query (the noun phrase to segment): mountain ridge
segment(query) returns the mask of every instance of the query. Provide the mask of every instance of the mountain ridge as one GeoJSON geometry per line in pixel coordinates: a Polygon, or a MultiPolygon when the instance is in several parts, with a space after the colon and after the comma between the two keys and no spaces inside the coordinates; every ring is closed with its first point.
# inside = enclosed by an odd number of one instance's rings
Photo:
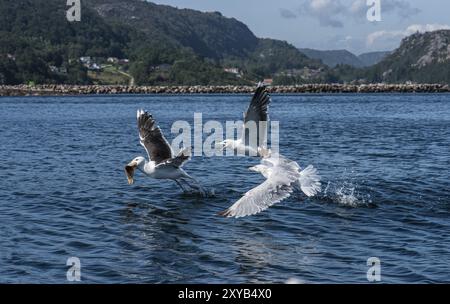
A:
{"type": "MultiPolygon", "coordinates": [[[[3,0],[0,4],[0,84],[29,83],[67,83],[86,84],[92,82],[96,72],[88,71],[79,58],[88,56],[105,61],[108,57],[129,58],[130,63],[121,67],[119,73],[125,72],[132,75],[136,84],[178,84],[201,85],[226,83],[235,84],[246,84],[267,78],[288,68],[300,69],[305,67],[318,68],[325,68],[319,61],[309,59],[289,43],[273,39],[260,39],[253,34],[245,24],[233,18],[227,18],[216,12],[206,13],[188,9],[181,9],[139,0],[87,0],[83,1],[81,22],[68,22],[65,18],[67,7],[65,1],[55,0],[3,0]],[[242,71],[238,74],[227,73],[224,68],[231,68],[242,71]]],[[[99,67],[102,62],[96,62],[99,67]]]]}
{"type": "Polygon", "coordinates": [[[367,73],[369,81],[390,82],[394,83],[405,82],[432,83],[450,83],[450,30],[439,30],[431,32],[416,33],[403,39],[399,47],[377,64],[369,69],[367,73]]]}
{"type": "Polygon", "coordinates": [[[361,68],[370,66],[374,65],[382,60],[386,56],[390,53],[389,51],[381,52],[369,52],[358,55],[356,55],[349,51],[344,49],[338,50],[319,50],[308,48],[300,48],[299,50],[307,56],[312,59],[317,59],[322,61],[326,65],[332,68],[336,67],[338,65],[349,65],[353,67],[361,68]]]}
{"type": "Polygon", "coordinates": [[[358,55],[359,60],[363,62],[366,67],[375,65],[376,64],[380,62],[387,56],[393,52],[391,51],[375,51],[371,52],[368,52],[358,55]]]}
{"type": "Polygon", "coordinates": [[[413,35],[404,39],[398,49],[388,53],[376,52],[356,56],[345,50],[323,51],[308,49],[301,51],[288,42],[274,39],[256,37],[245,24],[233,18],[228,18],[217,12],[206,13],[188,9],[180,9],[138,0],[85,0],[82,12],[82,22],[68,22],[65,15],[67,8],[63,0],[1,0],[0,5],[0,84],[17,84],[24,83],[109,84],[118,75],[127,82],[129,76],[136,85],[244,85],[251,84],[266,78],[275,84],[335,83],[422,82],[450,83],[450,29],[413,35]],[[310,58],[302,52],[322,52],[329,56],[328,61],[318,56],[310,58]],[[93,58],[94,71],[80,59],[86,57],[93,58]],[[126,57],[125,64],[117,65],[106,62],[112,57],[112,63],[126,57]],[[323,61],[334,67],[327,66],[323,61]]]}
{"type": "Polygon", "coordinates": [[[161,5],[146,1],[132,0],[123,1],[115,0],[85,0],[85,4],[97,12],[104,20],[115,21],[140,29],[144,33],[153,38],[157,35],[178,46],[189,47],[196,53],[202,56],[218,59],[228,56],[244,56],[255,48],[258,39],[248,28],[245,24],[233,18],[227,18],[216,12],[202,12],[190,9],[179,9],[166,5],[161,5]]]}

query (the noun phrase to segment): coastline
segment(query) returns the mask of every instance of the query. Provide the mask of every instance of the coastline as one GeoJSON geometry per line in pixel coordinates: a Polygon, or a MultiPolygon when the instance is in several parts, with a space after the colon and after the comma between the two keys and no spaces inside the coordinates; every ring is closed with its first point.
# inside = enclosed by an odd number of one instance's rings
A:
{"type": "MultiPolygon", "coordinates": [[[[254,92],[254,86],[235,86],[231,85],[217,86],[131,86],[109,85],[36,85],[32,86],[26,85],[0,85],[0,96],[48,96],[71,95],[105,95],[126,94],[246,94],[254,92]]],[[[344,84],[306,84],[304,85],[280,86],[269,86],[268,88],[271,93],[289,94],[340,93],[450,93],[450,86],[441,84],[364,84],[360,85],[344,84]]]]}

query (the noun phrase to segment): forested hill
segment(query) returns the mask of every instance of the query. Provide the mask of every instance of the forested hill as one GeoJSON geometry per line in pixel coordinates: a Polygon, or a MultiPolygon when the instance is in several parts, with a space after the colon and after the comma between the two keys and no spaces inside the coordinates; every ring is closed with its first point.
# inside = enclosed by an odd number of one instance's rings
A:
{"type": "Polygon", "coordinates": [[[358,56],[346,50],[318,50],[312,49],[304,48],[299,50],[310,58],[322,60],[321,61],[325,64],[330,67],[334,68],[338,65],[347,65],[358,68],[367,67],[374,65],[378,63],[391,53],[387,51],[381,52],[374,52],[364,53],[358,56]]]}
{"type": "Polygon", "coordinates": [[[258,39],[248,28],[245,24],[233,18],[225,18],[218,12],[205,13],[189,9],[179,9],[169,6],[156,4],[140,0],[86,0],[82,3],[87,4],[106,20],[128,25],[136,29],[142,30],[149,38],[162,40],[177,46],[189,47],[197,54],[206,57],[220,59],[231,56],[245,57],[255,49],[258,43],[258,39]]]}
{"type": "Polygon", "coordinates": [[[0,83],[14,83],[28,81],[33,81],[38,83],[49,82],[73,82],[82,83],[87,82],[86,72],[75,59],[86,54],[94,56],[124,56],[127,45],[136,37],[137,33],[131,29],[127,29],[122,26],[118,27],[108,24],[96,15],[96,13],[88,9],[83,10],[83,22],[68,22],[65,13],[67,9],[65,1],[51,0],[1,0],[0,5],[0,83]],[[68,70],[68,74],[63,77],[51,72],[50,66],[62,66],[63,64],[68,70]]]}
{"type": "MultiPolygon", "coordinates": [[[[379,82],[417,82],[450,83],[450,30],[445,30],[413,35],[404,39],[400,47],[372,67],[360,68],[340,63],[335,67],[328,67],[317,59],[309,58],[292,45],[283,41],[256,37],[245,24],[235,19],[225,17],[217,12],[202,12],[155,4],[140,0],[82,0],[81,22],[68,22],[66,18],[67,5],[65,0],[1,0],[0,5],[0,84],[45,83],[85,84],[194,85],[251,84],[264,79],[275,84],[290,84],[348,82],[368,83],[379,82]]],[[[375,62],[383,57],[371,53],[365,60],[375,62]]]]}
{"type": "Polygon", "coordinates": [[[330,67],[334,67],[338,65],[349,65],[355,67],[362,67],[365,65],[357,56],[346,50],[318,50],[305,48],[300,49],[300,51],[310,58],[318,59],[322,61],[322,62],[330,67]]]}
{"type": "Polygon", "coordinates": [[[66,18],[66,0],[1,0],[0,5],[0,83],[72,83],[81,84],[96,81],[100,82],[119,81],[117,77],[124,74],[134,79],[136,84],[247,84],[264,78],[268,78],[287,69],[322,68],[322,64],[317,61],[309,59],[288,43],[269,39],[259,39],[250,31],[246,25],[232,18],[223,17],[220,13],[206,13],[160,5],[138,0],[82,0],[81,22],[68,22],[66,18]],[[90,72],[87,65],[79,60],[83,57],[91,57],[102,69],[90,72]],[[127,58],[127,64],[111,67],[106,64],[106,58],[127,58]]]}

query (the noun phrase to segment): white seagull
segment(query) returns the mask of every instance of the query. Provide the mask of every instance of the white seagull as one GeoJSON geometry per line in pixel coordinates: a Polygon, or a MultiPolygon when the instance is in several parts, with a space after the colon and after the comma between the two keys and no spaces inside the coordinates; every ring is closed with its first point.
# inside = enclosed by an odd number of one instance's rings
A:
{"type": "Polygon", "coordinates": [[[249,191],[240,199],[228,209],[218,214],[222,216],[238,218],[257,214],[265,210],[275,204],[289,197],[295,190],[299,190],[309,197],[316,195],[320,190],[321,186],[320,179],[316,169],[311,165],[302,171],[298,163],[286,158],[281,155],[272,155],[271,151],[263,148],[259,148],[259,153],[262,157],[261,164],[250,168],[249,170],[261,173],[266,179],[263,183],[249,191]]]}
{"type": "Polygon", "coordinates": [[[241,138],[237,140],[231,139],[227,139],[219,143],[218,147],[224,149],[232,149],[236,154],[241,155],[259,156],[258,147],[265,147],[267,143],[267,124],[269,119],[268,114],[268,109],[271,99],[266,87],[261,83],[259,83],[248,108],[246,112],[244,112],[244,119],[243,130],[241,138]]]}
{"type": "Polygon", "coordinates": [[[201,195],[206,195],[204,188],[192,177],[185,172],[182,167],[190,158],[191,153],[190,148],[183,149],[175,158],[171,147],[164,136],[161,130],[157,125],[151,114],[142,110],[137,110],[137,123],[139,131],[140,142],[147,152],[149,158],[149,162],[143,157],[137,157],[133,160],[124,168],[130,185],[134,183],[134,175],[136,168],[149,177],[155,179],[163,179],[174,180],[183,191],[188,191],[192,189],[197,190],[201,195]]]}

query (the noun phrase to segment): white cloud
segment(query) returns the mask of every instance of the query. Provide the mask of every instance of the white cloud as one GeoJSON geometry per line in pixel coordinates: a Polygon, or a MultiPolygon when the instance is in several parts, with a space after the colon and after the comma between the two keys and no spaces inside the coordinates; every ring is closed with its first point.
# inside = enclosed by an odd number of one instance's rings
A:
{"type": "Polygon", "coordinates": [[[450,29],[450,25],[438,24],[427,24],[423,25],[419,24],[414,24],[409,26],[403,30],[398,30],[386,31],[388,30],[374,32],[368,35],[366,42],[367,46],[373,46],[377,42],[381,40],[385,42],[388,40],[394,41],[398,41],[405,37],[413,34],[417,32],[421,33],[434,31],[444,29],[450,29]]]}
{"type": "Polygon", "coordinates": [[[310,16],[317,19],[321,26],[338,27],[343,27],[343,22],[340,20],[346,8],[341,2],[340,0],[333,0],[335,1],[327,0],[305,0],[302,4],[300,8],[300,13],[304,15],[310,16]]]}
{"type": "Polygon", "coordinates": [[[402,0],[395,0],[385,1],[386,0],[382,1],[382,11],[387,12],[391,12],[396,11],[399,16],[406,19],[411,17],[412,16],[416,15],[421,12],[421,10],[417,8],[412,7],[410,3],[408,1],[402,0]]]}
{"type": "Polygon", "coordinates": [[[350,12],[355,15],[363,13],[368,10],[367,9],[366,1],[364,0],[354,0],[350,7],[350,12]]]}
{"type": "MultiPolygon", "coordinates": [[[[366,0],[302,0],[302,1],[299,11],[301,15],[308,16],[317,19],[320,25],[326,27],[343,27],[346,21],[351,20],[358,22],[362,22],[367,21],[366,17],[368,8],[366,0]]],[[[382,10],[382,14],[394,14],[403,19],[408,18],[419,13],[420,10],[411,6],[409,2],[405,0],[383,0],[381,8],[382,10]]]]}

